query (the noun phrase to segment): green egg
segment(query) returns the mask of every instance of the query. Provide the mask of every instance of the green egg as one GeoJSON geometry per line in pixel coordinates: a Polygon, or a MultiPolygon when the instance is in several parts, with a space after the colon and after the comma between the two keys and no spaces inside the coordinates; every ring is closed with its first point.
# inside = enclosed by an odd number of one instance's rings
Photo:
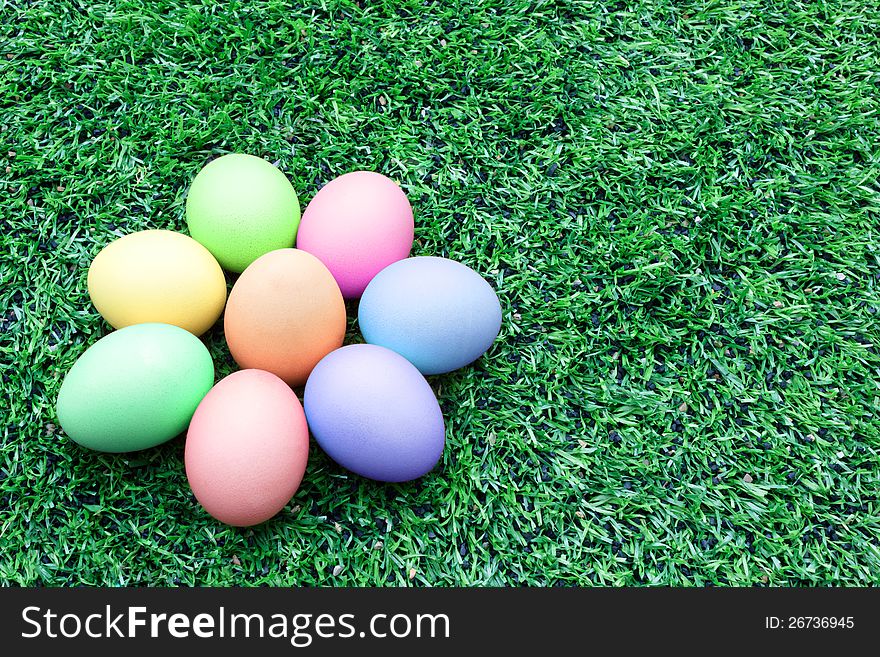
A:
{"type": "Polygon", "coordinates": [[[269,251],[292,247],[295,241],[301,215],[299,202],[295,190],[283,172],[268,161],[247,154],[229,154],[218,158],[207,165],[197,174],[189,190],[186,202],[186,219],[190,235],[208,249],[224,269],[240,273],[252,262],[269,251]]]}
{"type": "Polygon", "coordinates": [[[214,383],[214,366],[208,350],[199,339],[184,329],[166,324],[148,323],[128,326],[102,338],[84,352],[66,375],[59,392],[56,409],[59,422],[67,436],[84,447],[105,452],[127,452],[153,447],[178,435],[186,429],[199,403],[214,383]]]}

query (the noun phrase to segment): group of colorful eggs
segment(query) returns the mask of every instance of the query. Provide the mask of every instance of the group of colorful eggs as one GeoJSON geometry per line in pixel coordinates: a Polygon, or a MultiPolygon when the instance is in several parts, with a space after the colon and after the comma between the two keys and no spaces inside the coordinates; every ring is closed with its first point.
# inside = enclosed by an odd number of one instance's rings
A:
{"type": "Polygon", "coordinates": [[[501,308],[493,288],[468,266],[440,257],[409,257],[415,235],[412,208],[400,186],[381,174],[361,171],[346,174],[324,185],[301,215],[296,193],[286,176],[271,163],[251,155],[229,154],[212,161],[195,177],[186,199],[186,219],[191,236],[154,229],[126,235],[103,248],[88,269],[88,290],[96,309],[116,329],[82,353],[64,379],[57,399],[57,415],[66,435],[84,447],[107,452],[126,452],[155,446],[186,431],[185,469],[194,496],[209,513],[227,525],[250,526],[269,520],[287,504],[300,485],[308,459],[309,431],[332,460],[356,474],[381,481],[400,482],[420,477],[436,466],[445,445],[445,425],[439,405],[425,376],[455,370],[480,357],[499,335],[501,308]],[[214,384],[214,362],[199,336],[215,324],[224,310],[224,334],[232,357],[242,369],[214,384]],[[344,299],[358,299],[358,322],[366,344],[343,345],[347,324],[344,299]],[[228,297],[223,268],[240,274],[228,297]],[[292,388],[304,385],[302,405],[292,388]]]}

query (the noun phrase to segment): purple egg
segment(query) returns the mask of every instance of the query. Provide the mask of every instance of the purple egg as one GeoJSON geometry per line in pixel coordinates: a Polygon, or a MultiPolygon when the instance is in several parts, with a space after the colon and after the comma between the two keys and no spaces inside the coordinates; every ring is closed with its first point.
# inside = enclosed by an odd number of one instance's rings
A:
{"type": "Polygon", "coordinates": [[[440,407],[428,382],[409,361],[387,348],[366,344],[356,344],[337,349],[326,356],[315,366],[306,383],[303,404],[309,427],[316,441],[333,460],[354,473],[379,481],[400,482],[412,480],[429,472],[437,463],[442,453],[445,440],[445,427],[440,407]]]}

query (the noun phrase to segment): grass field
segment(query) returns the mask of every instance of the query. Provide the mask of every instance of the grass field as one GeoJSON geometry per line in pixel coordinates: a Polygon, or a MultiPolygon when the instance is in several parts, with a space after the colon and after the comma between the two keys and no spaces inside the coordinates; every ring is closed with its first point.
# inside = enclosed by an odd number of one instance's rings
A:
{"type": "MultiPolygon", "coordinates": [[[[490,0],[478,3],[397,0],[348,2],[74,2],[0,2],[0,350],[2,354],[0,489],[0,583],[30,585],[863,585],[880,583],[880,323],[880,10],[858,0],[642,2],[490,0]],[[61,435],[53,409],[62,377],[85,348],[110,330],[87,298],[86,275],[90,261],[109,240],[146,227],[184,230],[184,198],[190,180],[211,157],[238,150],[276,161],[292,181],[304,206],[331,177],[361,167],[399,180],[417,215],[415,254],[443,254],[471,265],[497,288],[504,312],[502,334],[484,359],[458,373],[431,378],[447,420],[447,448],[438,469],[415,484],[382,485],[347,474],[313,446],[306,478],[291,504],[273,521],[248,531],[221,526],[197,506],[184,477],[182,436],[156,449],[121,456],[86,452],[61,435]]],[[[219,324],[206,337],[220,377],[234,370],[219,324]]],[[[351,306],[351,340],[359,339],[351,306]]]]}

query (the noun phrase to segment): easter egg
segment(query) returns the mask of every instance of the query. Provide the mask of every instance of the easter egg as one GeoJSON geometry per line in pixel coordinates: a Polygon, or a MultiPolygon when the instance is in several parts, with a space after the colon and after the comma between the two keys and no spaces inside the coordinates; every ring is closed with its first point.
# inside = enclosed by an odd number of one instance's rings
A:
{"type": "Polygon", "coordinates": [[[387,482],[400,482],[415,479],[429,472],[439,460],[444,447],[445,431],[441,410],[430,386],[421,374],[403,357],[383,347],[356,343],[334,351],[321,360],[312,372],[305,387],[303,403],[309,426],[315,439],[328,456],[345,468],[364,477],[387,482]]]}
{"type": "Polygon", "coordinates": [[[82,354],[64,378],[58,396],[56,410],[60,425],[70,438],[84,447],[105,452],[128,452],[155,446],[176,436],[186,429],[197,406],[213,384],[214,368],[209,352],[202,342],[191,333],[177,326],[155,323],[144,323],[123,328],[101,338],[82,354]]]}
{"type": "Polygon", "coordinates": [[[206,247],[226,270],[241,272],[258,257],[270,251],[294,245],[300,218],[300,205],[294,189],[285,175],[271,163],[255,156],[243,154],[228,154],[214,160],[205,166],[194,179],[188,193],[186,203],[186,220],[191,236],[206,247]]]}
{"type": "Polygon", "coordinates": [[[346,316],[344,302],[337,285],[327,268],[311,254],[295,249],[280,249],[260,257],[245,270],[235,284],[230,294],[224,318],[225,335],[231,355],[242,368],[262,369],[275,374],[290,385],[303,385],[314,366],[328,353],[342,344],[346,328],[346,316]]]}
{"type": "Polygon", "coordinates": [[[465,265],[448,259],[435,257],[413,257],[396,262],[383,269],[369,284],[360,301],[358,313],[359,326],[366,342],[389,348],[405,357],[426,375],[448,372],[473,362],[489,348],[499,333],[502,317],[499,300],[491,286],[474,271],[465,265]]]}
{"type": "Polygon", "coordinates": [[[296,395],[281,379],[265,371],[250,369],[236,372],[221,380],[204,398],[196,410],[187,433],[184,461],[188,480],[195,497],[210,515],[224,523],[236,526],[249,526],[261,523],[276,515],[289,501],[300,485],[307,464],[309,437],[303,409],[296,395]]]}
{"type": "Polygon", "coordinates": [[[356,171],[341,176],[329,182],[314,196],[304,212],[297,237],[297,248],[310,252],[320,259],[333,274],[345,298],[358,298],[372,278],[386,266],[409,255],[414,240],[414,225],[412,208],[405,194],[395,182],[383,175],[367,171],[356,171]]]}
{"type": "Polygon", "coordinates": [[[181,327],[199,336],[217,322],[226,301],[226,282],[221,267],[206,248],[188,236],[167,230],[147,230],[130,234],[111,242],[95,257],[88,271],[88,290],[92,301],[101,315],[115,328],[144,323],[165,323],[181,327]]]}

